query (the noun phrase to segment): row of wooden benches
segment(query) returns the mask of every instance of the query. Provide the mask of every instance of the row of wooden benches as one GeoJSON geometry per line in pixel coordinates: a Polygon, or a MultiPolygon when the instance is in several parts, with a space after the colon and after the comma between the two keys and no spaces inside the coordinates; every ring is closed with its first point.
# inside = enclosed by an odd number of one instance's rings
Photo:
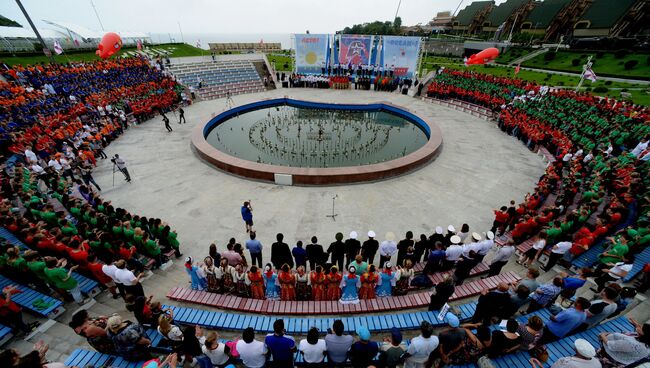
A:
{"type": "MultiPolygon", "coordinates": [[[[357,304],[342,304],[337,301],[282,301],[260,300],[229,295],[211,293],[206,291],[198,291],[183,287],[173,287],[167,295],[169,299],[184,302],[194,303],[227,310],[236,310],[240,312],[275,315],[326,314],[350,314],[383,312],[423,307],[429,305],[431,291],[411,293],[403,296],[395,296],[366,300],[362,300],[357,304]]],[[[516,282],[520,280],[520,276],[513,272],[506,272],[499,275],[472,281],[457,286],[455,292],[449,300],[457,300],[478,295],[484,290],[494,289],[499,282],[516,282]]]]}

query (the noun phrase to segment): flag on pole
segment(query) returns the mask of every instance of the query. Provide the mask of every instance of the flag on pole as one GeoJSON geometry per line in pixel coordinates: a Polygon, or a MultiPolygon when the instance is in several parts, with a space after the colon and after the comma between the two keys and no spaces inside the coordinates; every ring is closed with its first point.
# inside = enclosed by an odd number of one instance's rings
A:
{"type": "Polygon", "coordinates": [[[259,46],[262,47],[263,47],[264,42],[263,39],[260,39],[259,46]]]}
{"type": "Polygon", "coordinates": [[[201,48],[201,43],[200,38],[197,42],[196,46],[197,48],[201,48]]]}
{"type": "Polygon", "coordinates": [[[465,56],[463,60],[465,66],[467,67],[468,65],[468,58],[465,56]]]}
{"type": "Polygon", "coordinates": [[[140,51],[142,50],[142,40],[138,39],[137,42],[137,50],[140,51]]]}
{"type": "Polygon", "coordinates": [[[80,45],[79,41],[75,38],[74,41],[75,46],[79,47],[80,45]]]}
{"type": "Polygon", "coordinates": [[[518,64],[515,69],[514,72],[515,77],[520,71],[520,64],[518,64]]]}
{"type": "Polygon", "coordinates": [[[591,66],[587,66],[584,73],[584,78],[590,80],[592,83],[598,80],[596,75],[591,68],[591,66]]]}
{"type": "Polygon", "coordinates": [[[54,43],[54,50],[57,55],[58,55],[62,54],[64,50],[63,49],[58,40],[55,40],[54,43]]]}

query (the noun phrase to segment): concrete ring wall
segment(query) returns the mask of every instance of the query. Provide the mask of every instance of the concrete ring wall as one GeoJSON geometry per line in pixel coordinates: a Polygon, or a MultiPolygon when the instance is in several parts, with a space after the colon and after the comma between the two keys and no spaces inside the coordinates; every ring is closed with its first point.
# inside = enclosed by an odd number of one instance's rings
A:
{"type": "Polygon", "coordinates": [[[321,185],[355,183],[385,179],[405,173],[425,164],[437,156],[442,148],[442,133],[438,126],[432,122],[424,120],[411,111],[387,102],[383,102],[367,104],[339,104],[297,100],[286,98],[276,98],[263,100],[235,107],[216,116],[205,124],[197,126],[192,132],[191,141],[197,155],[211,165],[229,173],[248,178],[270,182],[275,182],[276,174],[287,175],[291,176],[291,183],[297,185],[321,185]],[[423,147],[404,157],[375,164],[332,168],[300,168],[258,163],[242,159],[226,154],[209,144],[206,139],[207,135],[218,125],[232,117],[250,111],[282,105],[297,107],[357,111],[386,111],[404,118],[420,127],[428,137],[428,141],[423,147]]]}

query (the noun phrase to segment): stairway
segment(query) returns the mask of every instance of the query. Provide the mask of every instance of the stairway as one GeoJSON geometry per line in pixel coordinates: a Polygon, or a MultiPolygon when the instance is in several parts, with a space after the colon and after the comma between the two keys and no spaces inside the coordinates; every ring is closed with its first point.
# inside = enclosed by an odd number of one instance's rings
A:
{"type": "Polygon", "coordinates": [[[545,53],[549,51],[549,48],[542,48],[531,53],[514,60],[507,64],[510,66],[518,65],[537,56],[545,53]]]}

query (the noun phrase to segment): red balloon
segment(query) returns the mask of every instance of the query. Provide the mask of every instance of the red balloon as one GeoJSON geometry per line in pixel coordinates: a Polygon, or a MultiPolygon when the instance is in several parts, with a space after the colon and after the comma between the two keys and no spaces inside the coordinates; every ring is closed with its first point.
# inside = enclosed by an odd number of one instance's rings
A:
{"type": "Polygon", "coordinates": [[[106,59],[110,57],[120,50],[122,46],[122,42],[121,37],[117,34],[113,32],[107,32],[102,38],[98,46],[98,51],[97,49],[96,54],[103,59],[106,59]]]}
{"type": "Polygon", "coordinates": [[[470,56],[466,63],[469,65],[473,64],[477,64],[481,65],[493,61],[499,54],[499,50],[496,48],[488,48],[483,50],[476,54],[470,56]]]}

